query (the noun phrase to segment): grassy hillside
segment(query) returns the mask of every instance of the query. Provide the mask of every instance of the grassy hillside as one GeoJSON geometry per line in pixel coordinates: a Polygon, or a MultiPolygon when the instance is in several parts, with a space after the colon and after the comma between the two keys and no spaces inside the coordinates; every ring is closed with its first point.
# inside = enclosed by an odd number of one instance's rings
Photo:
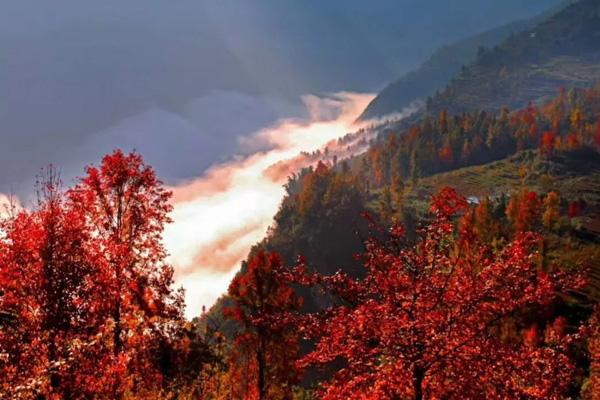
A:
{"type": "Polygon", "coordinates": [[[587,204],[600,204],[600,155],[588,149],[584,149],[567,153],[558,154],[549,159],[541,158],[537,152],[532,150],[523,151],[501,160],[482,165],[466,167],[448,172],[436,174],[419,180],[417,184],[407,187],[406,196],[413,204],[419,204],[419,209],[423,211],[430,196],[444,187],[449,186],[453,187],[464,196],[480,198],[485,196],[496,198],[516,192],[522,185],[539,193],[546,193],[550,191],[556,191],[560,193],[565,201],[575,201],[583,198],[587,204]]]}

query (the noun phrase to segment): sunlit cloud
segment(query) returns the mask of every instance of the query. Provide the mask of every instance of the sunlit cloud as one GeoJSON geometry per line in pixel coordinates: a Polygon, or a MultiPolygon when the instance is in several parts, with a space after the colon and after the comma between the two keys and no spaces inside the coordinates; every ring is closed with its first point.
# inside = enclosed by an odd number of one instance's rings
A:
{"type": "Polygon", "coordinates": [[[335,155],[342,157],[364,149],[366,143],[360,132],[339,146],[337,139],[360,129],[354,122],[373,96],[366,94],[341,93],[325,97],[307,96],[303,98],[310,117],[305,120],[285,119],[242,140],[249,148],[260,142],[260,147],[268,149],[212,167],[200,177],[184,184],[173,187],[174,199],[173,223],[168,226],[164,236],[165,244],[170,254],[170,262],[176,267],[176,282],[186,289],[187,318],[198,316],[203,305],[209,307],[223,293],[251,247],[263,238],[278,208],[284,193],[283,185],[290,173],[309,165],[324,157],[322,152],[316,156],[311,152],[328,147],[328,157],[335,155]]]}

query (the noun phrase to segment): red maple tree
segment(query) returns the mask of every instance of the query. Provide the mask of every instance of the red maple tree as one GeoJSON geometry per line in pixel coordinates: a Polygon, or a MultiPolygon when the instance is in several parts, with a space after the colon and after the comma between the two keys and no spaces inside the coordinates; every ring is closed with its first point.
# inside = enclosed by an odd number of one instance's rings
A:
{"type": "Polygon", "coordinates": [[[407,245],[402,227],[392,227],[388,241],[372,239],[367,242],[364,263],[367,273],[364,279],[357,280],[341,273],[331,276],[313,275],[300,280],[319,285],[338,299],[338,303],[319,316],[304,318],[304,332],[316,341],[316,347],[299,362],[302,367],[326,366],[335,363],[343,365],[322,387],[320,394],[322,399],[492,399],[521,398],[558,399],[569,389],[573,365],[565,352],[568,336],[555,334],[552,344],[502,334],[506,326],[517,321],[521,312],[549,305],[557,298],[557,294],[569,281],[565,276],[540,269],[536,249],[540,237],[532,233],[520,233],[500,251],[494,252],[480,241],[471,224],[463,222],[457,234],[453,218],[467,209],[466,200],[447,187],[432,199],[432,222],[418,232],[419,239],[414,246],[407,245]]]}
{"type": "Polygon", "coordinates": [[[540,144],[540,148],[539,149],[542,154],[549,158],[552,156],[555,148],[555,140],[556,136],[553,132],[548,131],[543,134],[540,144]]]}
{"type": "Polygon", "coordinates": [[[72,207],[61,192],[59,176],[53,168],[49,168],[38,184],[38,203],[32,211],[22,210],[2,221],[3,239],[0,244],[0,288],[3,294],[0,303],[0,308],[10,310],[14,320],[0,331],[0,349],[8,355],[0,361],[0,393],[25,398],[43,395],[47,398],[78,398],[94,392],[94,386],[80,385],[87,379],[94,379],[102,357],[99,352],[93,352],[94,342],[93,335],[99,331],[102,324],[100,301],[104,290],[101,279],[95,282],[101,271],[102,262],[100,254],[92,239],[92,232],[86,222],[85,215],[72,207]]]}
{"type": "Polygon", "coordinates": [[[225,311],[228,316],[239,323],[239,331],[235,337],[232,355],[232,368],[230,373],[236,375],[237,379],[229,378],[245,384],[243,388],[235,388],[235,398],[266,400],[292,399],[292,385],[297,382],[299,375],[294,365],[298,354],[298,336],[291,324],[291,313],[300,309],[302,302],[295,294],[290,284],[292,280],[289,271],[284,267],[278,254],[267,254],[263,251],[259,251],[233,280],[230,285],[228,293],[233,302],[233,306],[225,311]],[[239,371],[240,365],[245,370],[239,371]]]}
{"type": "Polygon", "coordinates": [[[122,393],[151,384],[161,384],[164,366],[161,353],[170,347],[170,338],[182,319],[183,301],[182,293],[172,291],[173,268],[165,262],[166,252],[162,243],[162,234],[165,224],[170,222],[168,215],[172,207],[169,202],[171,193],[165,189],[152,168],[144,164],[142,157],[136,153],[125,154],[119,149],[103,158],[99,167],[90,166],[86,169],[87,173],[74,188],[68,191],[67,195],[74,208],[84,213],[93,230],[95,243],[100,247],[105,259],[105,269],[103,275],[107,289],[101,306],[109,310],[111,324],[112,354],[133,377],[116,383],[114,389],[115,393],[122,393]]]}
{"type": "Polygon", "coordinates": [[[182,295],[171,289],[173,269],[164,262],[166,254],[161,243],[161,234],[170,209],[169,194],[139,155],[116,151],[103,159],[100,168],[90,167],[78,185],[63,193],[59,180],[52,169],[39,185],[40,200],[34,210],[23,210],[2,221],[0,243],[0,311],[5,316],[0,333],[0,394],[25,398],[121,398],[125,393],[141,395],[147,391],[162,388],[164,377],[173,373],[174,366],[169,361],[177,356],[177,340],[182,334],[182,295]]]}

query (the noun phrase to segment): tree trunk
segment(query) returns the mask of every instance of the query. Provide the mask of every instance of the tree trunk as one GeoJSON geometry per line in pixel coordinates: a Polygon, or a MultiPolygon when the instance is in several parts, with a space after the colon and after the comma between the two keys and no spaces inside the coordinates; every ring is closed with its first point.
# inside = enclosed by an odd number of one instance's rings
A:
{"type": "Polygon", "coordinates": [[[48,360],[51,365],[50,379],[50,383],[53,393],[60,385],[60,378],[56,371],[57,354],[56,343],[56,333],[51,333],[50,337],[48,349],[48,360]]]}
{"type": "Polygon", "coordinates": [[[424,377],[424,373],[420,368],[416,367],[414,372],[413,379],[414,400],[423,400],[423,390],[422,386],[424,377]]]}
{"type": "Polygon", "coordinates": [[[258,382],[258,388],[259,400],[267,400],[266,393],[265,370],[266,368],[265,362],[264,345],[264,341],[263,337],[259,333],[259,343],[257,355],[258,382]]]}
{"type": "Polygon", "coordinates": [[[115,325],[114,330],[114,338],[113,336],[114,344],[113,342],[114,348],[114,354],[117,355],[120,353],[122,345],[121,344],[121,330],[122,332],[121,323],[121,314],[120,310],[121,306],[120,302],[116,305],[113,317],[115,325]]]}

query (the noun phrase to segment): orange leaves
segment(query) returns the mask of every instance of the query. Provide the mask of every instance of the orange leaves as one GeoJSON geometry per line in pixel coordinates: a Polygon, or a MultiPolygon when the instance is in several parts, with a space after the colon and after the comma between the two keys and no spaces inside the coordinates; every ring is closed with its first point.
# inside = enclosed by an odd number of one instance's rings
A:
{"type": "Polygon", "coordinates": [[[560,217],[560,198],[557,193],[552,191],[553,192],[549,192],[544,200],[544,212],[542,218],[543,225],[547,229],[553,229],[559,221],[560,217]]]}
{"type": "Polygon", "coordinates": [[[304,177],[302,188],[298,196],[299,205],[299,209],[301,213],[314,207],[315,203],[320,201],[327,184],[330,173],[329,167],[319,160],[319,162],[316,169],[304,177]]]}
{"type": "Polygon", "coordinates": [[[383,157],[384,157],[382,148],[378,146],[371,148],[368,153],[369,158],[371,162],[371,167],[373,171],[376,183],[381,184],[383,180],[383,173],[384,175],[383,166],[383,157]]]}
{"type": "Polygon", "coordinates": [[[583,123],[583,117],[584,119],[583,113],[580,107],[575,107],[572,111],[570,117],[571,128],[577,132],[581,130],[583,123]]]}
{"type": "Polygon", "coordinates": [[[453,162],[453,152],[451,147],[449,143],[445,143],[439,151],[438,155],[441,161],[450,164],[453,162]]]}
{"type": "Polygon", "coordinates": [[[555,143],[555,134],[551,132],[548,131],[543,134],[542,139],[540,145],[540,151],[547,157],[551,157],[553,154],[555,143]]]}
{"type": "Polygon", "coordinates": [[[541,202],[536,192],[529,191],[522,189],[519,193],[512,196],[507,207],[506,212],[507,217],[512,224],[516,232],[521,232],[533,229],[535,223],[539,220],[539,216],[541,211],[541,202]]]}

